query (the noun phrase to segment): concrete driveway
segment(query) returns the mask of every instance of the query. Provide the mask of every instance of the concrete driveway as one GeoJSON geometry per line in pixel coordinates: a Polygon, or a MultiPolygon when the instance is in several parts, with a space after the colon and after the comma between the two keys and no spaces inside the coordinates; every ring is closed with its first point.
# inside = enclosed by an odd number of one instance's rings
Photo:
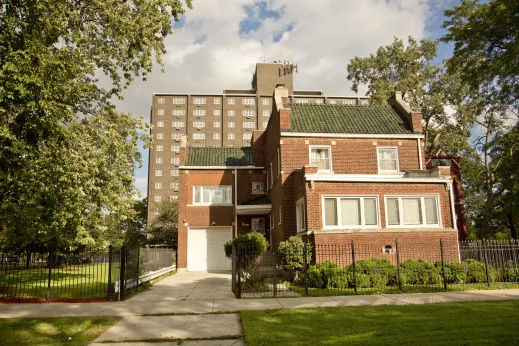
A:
{"type": "Polygon", "coordinates": [[[133,297],[128,301],[163,301],[168,300],[172,301],[183,300],[203,300],[226,299],[233,299],[235,297],[231,289],[231,273],[223,272],[219,273],[209,272],[179,272],[157,283],[149,290],[133,297]]]}

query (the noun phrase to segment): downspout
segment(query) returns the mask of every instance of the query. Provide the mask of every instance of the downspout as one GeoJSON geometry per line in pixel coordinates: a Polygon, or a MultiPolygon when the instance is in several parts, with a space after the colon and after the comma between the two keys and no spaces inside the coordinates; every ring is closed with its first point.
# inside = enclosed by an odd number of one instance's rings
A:
{"type": "Polygon", "coordinates": [[[458,247],[458,259],[461,263],[461,254],[459,250],[459,233],[457,227],[457,219],[455,211],[453,188],[454,181],[451,181],[450,184],[446,182],[446,187],[449,187],[450,203],[451,207],[451,211],[453,227],[456,232],[457,241],[458,247]]]}
{"type": "Polygon", "coordinates": [[[235,232],[234,237],[237,237],[238,234],[237,229],[237,193],[238,189],[237,182],[237,170],[236,168],[234,169],[235,177],[234,181],[235,189],[234,208],[235,221],[234,224],[235,225],[234,230],[235,232]]]}
{"type": "Polygon", "coordinates": [[[422,170],[423,170],[422,158],[421,147],[421,142],[420,138],[417,138],[418,151],[419,163],[419,169],[422,170]]]}

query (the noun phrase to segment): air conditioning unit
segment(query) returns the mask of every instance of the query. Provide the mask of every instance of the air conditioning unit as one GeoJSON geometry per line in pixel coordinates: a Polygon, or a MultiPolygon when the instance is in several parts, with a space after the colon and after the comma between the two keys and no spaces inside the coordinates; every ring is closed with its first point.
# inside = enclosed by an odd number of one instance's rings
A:
{"type": "Polygon", "coordinates": [[[200,139],[196,139],[196,142],[200,142],[200,139]]]}
{"type": "Polygon", "coordinates": [[[176,127],[176,130],[180,130],[180,127],[176,127]]]}
{"type": "Polygon", "coordinates": [[[197,130],[200,131],[202,129],[199,127],[197,127],[197,130]]]}
{"type": "Polygon", "coordinates": [[[177,155],[179,154],[179,151],[177,151],[173,152],[177,155]]]}
{"type": "Polygon", "coordinates": [[[250,143],[251,143],[251,139],[247,139],[247,142],[250,143]]]}
{"type": "Polygon", "coordinates": [[[175,105],[178,107],[180,107],[180,104],[178,103],[175,105]]]}
{"type": "Polygon", "coordinates": [[[247,131],[251,131],[251,128],[247,128],[247,131]]]}
{"type": "Polygon", "coordinates": [[[250,116],[246,116],[247,119],[250,119],[252,117],[250,116]]]}
{"type": "Polygon", "coordinates": [[[177,120],[179,117],[180,119],[180,115],[176,115],[177,120]]]}
{"type": "Polygon", "coordinates": [[[197,104],[197,107],[201,107],[201,104],[197,104]]]}
{"type": "Polygon", "coordinates": [[[199,116],[198,114],[197,119],[200,119],[200,115],[199,116]]]}
{"type": "Polygon", "coordinates": [[[175,139],[176,142],[180,142],[180,139],[176,138],[178,139],[175,139]]]}
{"type": "Polygon", "coordinates": [[[178,192],[178,188],[175,188],[174,191],[177,192],[178,192]]]}
{"type": "Polygon", "coordinates": [[[250,108],[250,105],[248,104],[245,105],[247,106],[245,107],[250,108]]]}

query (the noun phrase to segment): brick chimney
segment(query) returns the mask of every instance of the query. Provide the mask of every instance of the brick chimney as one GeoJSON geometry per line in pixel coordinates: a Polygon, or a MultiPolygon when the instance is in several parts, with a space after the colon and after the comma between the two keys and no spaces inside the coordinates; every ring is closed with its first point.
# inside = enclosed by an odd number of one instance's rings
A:
{"type": "Polygon", "coordinates": [[[285,107],[288,96],[288,90],[284,85],[280,85],[275,88],[274,94],[274,105],[273,112],[279,112],[280,122],[280,131],[290,131],[291,127],[291,117],[290,110],[289,106],[285,107]]]}
{"type": "Polygon", "coordinates": [[[402,96],[402,92],[398,91],[394,91],[396,92],[388,99],[388,104],[393,107],[407,119],[410,125],[412,132],[420,135],[423,131],[421,120],[421,112],[412,111],[410,107],[403,101],[402,96]]]}

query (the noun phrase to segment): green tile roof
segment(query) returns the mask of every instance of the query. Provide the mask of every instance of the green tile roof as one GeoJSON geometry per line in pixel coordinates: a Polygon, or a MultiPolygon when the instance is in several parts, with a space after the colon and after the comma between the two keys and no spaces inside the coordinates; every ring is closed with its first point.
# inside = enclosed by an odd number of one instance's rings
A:
{"type": "Polygon", "coordinates": [[[410,134],[412,133],[406,120],[389,105],[321,105],[291,104],[291,126],[293,132],[320,133],[370,134],[410,134]]]}
{"type": "Polygon", "coordinates": [[[205,148],[195,147],[188,149],[185,164],[187,166],[253,166],[253,155],[251,147],[233,148],[205,148]]]}
{"type": "Polygon", "coordinates": [[[243,202],[239,202],[238,205],[269,205],[272,203],[271,202],[267,195],[262,195],[243,202]]]}

